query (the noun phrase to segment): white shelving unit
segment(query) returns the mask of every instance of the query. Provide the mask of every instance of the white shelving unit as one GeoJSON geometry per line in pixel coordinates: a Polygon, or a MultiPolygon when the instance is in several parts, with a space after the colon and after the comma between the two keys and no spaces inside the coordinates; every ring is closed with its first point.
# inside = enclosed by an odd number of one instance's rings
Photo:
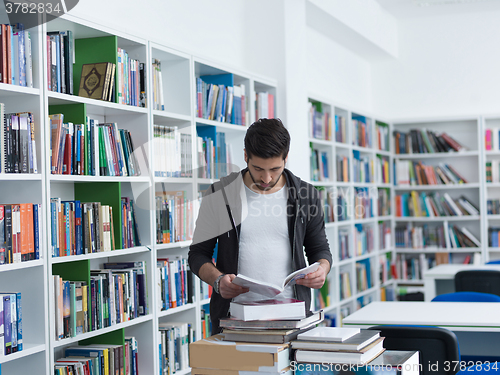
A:
{"type": "MultiPolygon", "coordinates": [[[[417,291],[423,292],[423,281],[420,274],[423,266],[420,261],[421,254],[423,254],[427,262],[437,253],[447,253],[451,262],[463,262],[465,257],[469,254],[472,263],[475,253],[481,255],[485,260],[485,228],[484,181],[483,144],[480,117],[470,117],[458,118],[447,118],[411,120],[392,123],[395,130],[407,133],[412,129],[425,129],[439,133],[445,132],[460,143],[466,146],[469,150],[460,152],[442,153],[412,154],[394,154],[394,160],[422,161],[426,165],[436,166],[442,163],[449,164],[459,171],[468,181],[468,183],[457,185],[432,185],[394,186],[394,192],[398,194],[408,193],[412,191],[429,193],[436,192],[442,195],[448,193],[451,198],[457,198],[463,195],[474,203],[480,210],[480,215],[435,217],[394,217],[395,224],[399,226],[420,227],[426,225],[430,228],[443,225],[446,242],[446,248],[421,248],[416,249],[396,248],[397,257],[401,259],[401,263],[405,259],[418,263],[415,269],[417,274],[412,274],[411,270],[413,263],[409,266],[410,277],[403,276],[396,282],[398,286],[412,292],[417,291]],[[474,248],[453,248],[451,244],[448,226],[466,227],[478,238],[482,246],[474,248]]],[[[394,138],[391,134],[391,142],[394,143],[394,138]]]]}
{"type": "Polygon", "coordinates": [[[338,105],[319,95],[309,94],[309,103],[321,103],[323,114],[329,113],[332,123],[332,138],[328,140],[315,138],[311,130],[309,141],[311,148],[327,153],[329,162],[329,179],[321,181],[312,181],[312,173],[309,177],[309,182],[315,186],[324,189],[332,195],[334,208],[334,221],[325,224],[327,235],[333,255],[333,262],[332,269],[328,277],[330,304],[325,308],[325,312],[335,316],[336,325],[340,325],[342,318],[347,312],[351,313],[356,309],[370,302],[381,298],[381,288],[392,288],[392,281],[380,280],[379,276],[381,271],[380,260],[388,255],[393,258],[393,241],[383,249],[379,231],[379,223],[385,222],[388,227],[393,231],[393,219],[392,212],[388,215],[378,213],[378,207],[373,207],[374,217],[356,218],[355,211],[355,200],[356,188],[362,188],[367,191],[369,197],[374,197],[373,203],[378,203],[378,189],[388,189],[387,199],[392,203],[392,162],[391,143],[389,142],[387,150],[379,150],[377,146],[375,123],[383,123],[388,129],[388,134],[391,134],[392,125],[387,121],[370,115],[365,115],[338,105]],[[361,157],[366,156],[371,160],[370,167],[374,173],[370,182],[354,182],[352,177],[354,173],[354,154],[359,152],[361,157]],[[353,118],[362,117],[371,130],[372,144],[368,147],[363,147],[353,144],[353,118]],[[364,228],[369,227],[373,232],[373,248],[370,252],[355,251],[355,233],[358,227],[364,228]],[[367,289],[358,284],[357,265],[365,262],[369,263],[371,283],[367,289]],[[376,162],[379,157],[386,158],[389,164],[389,183],[382,181],[376,173],[376,162]],[[337,142],[335,136],[335,116],[345,118],[346,143],[337,142]],[[339,235],[345,233],[349,239],[349,256],[343,260],[340,253],[339,235]],[[345,272],[349,275],[351,295],[347,295],[343,298],[339,281],[345,272]],[[347,201],[347,216],[345,220],[339,220],[339,205],[336,197],[343,195],[347,201]],[[345,157],[348,162],[347,181],[344,180],[342,171],[338,171],[337,157],[345,157]]]}

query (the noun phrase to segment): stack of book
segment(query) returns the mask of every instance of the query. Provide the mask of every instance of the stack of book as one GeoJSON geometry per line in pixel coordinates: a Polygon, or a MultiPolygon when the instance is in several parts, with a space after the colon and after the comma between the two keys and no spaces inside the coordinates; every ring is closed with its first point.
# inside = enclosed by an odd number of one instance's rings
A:
{"type": "Polygon", "coordinates": [[[301,363],[325,363],[348,364],[364,364],[368,363],[380,355],[384,351],[383,342],[384,338],[380,336],[380,332],[373,330],[363,330],[356,328],[317,327],[304,333],[299,334],[296,340],[291,343],[291,348],[296,349],[295,356],[296,362],[301,363]]]}
{"type": "Polygon", "coordinates": [[[290,344],[263,344],[223,341],[223,335],[218,334],[192,343],[189,348],[189,359],[192,375],[213,375],[252,374],[283,375],[292,375],[293,372],[290,366],[290,344]]]}

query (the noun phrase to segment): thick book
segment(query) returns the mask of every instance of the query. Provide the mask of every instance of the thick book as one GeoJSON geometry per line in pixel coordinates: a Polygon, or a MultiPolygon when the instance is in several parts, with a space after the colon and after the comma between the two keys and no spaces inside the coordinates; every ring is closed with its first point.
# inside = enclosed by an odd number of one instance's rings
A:
{"type": "Polygon", "coordinates": [[[273,330],[266,329],[262,330],[250,329],[245,330],[237,329],[223,329],[224,341],[250,342],[253,343],[285,343],[290,342],[296,339],[298,335],[312,329],[315,325],[313,324],[303,329],[273,330]]]}
{"type": "Polygon", "coordinates": [[[281,286],[254,279],[244,275],[238,275],[234,278],[232,282],[237,285],[247,288],[251,291],[272,298],[283,292],[285,288],[290,287],[296,283],[296,280],[303,278],[308,274],[314,272],[319,268],[320,264],[316,262],[309,266],[296,271],[288,275],[283,282],[281,286]]]}
{"type": "Polygon", "coordinates": [[[305,302],[294,299],[284,299],[280,300],[272,299],[268,300],[264,300],[251,302],[243,302],[239,303],[235,302],[230,302],[230,308],[231,316],[245,321],[254,320],[281,319],[298,319],[305,318],[305,302]]]}
{"type": "Polygon", "coordinates": [[[335,342],[344,342],[348,339],[352,337],[360,332],[360,328],[352,328],[330,327],[317,327],[305,333],[300,334],[298,338],[300,340],[320,341],[335,342]]]}
{"type": "Polygon", "coordinates": [[[112,63],[106,62],[91,64],[83,64],[78,95],[83,97],[102,100],[106,100],[109,96],[107,89],[109,85],[112,63]]]}
{"type": "Polygon", "coordinates": [[[301,350],[295,351],[295,358],[297,362],[306,363],[327,363],[350,364],[366,364],[382,353],[385,349],[383,347],[383,342],[384,338],[380,337],[379,339],[359,351],[323,351],[301,350]]]}
{"type": "Polygon", "coordinates": [[[357,334],[348,339],[343,342],[336,342],[312,340],[297,340],[292,343],[292,348],[295,349],[316,350],[337,351],[358,351],[365,347],[376,340],[380,337],[380,331],[372,330],[365,330],[363,329],[357,334]]]}
{"type": "Polygon", "coordinates": [[[324,312],[321,310],[316,312],[308,312],[305,318],[301,319],[281,320],[269,320],[249,321],[245,321],[232,317],[220,318],[220,325],[222,328],[239,329],[288,329],[301,328],[320,323],[324,320],[324,312]]]}

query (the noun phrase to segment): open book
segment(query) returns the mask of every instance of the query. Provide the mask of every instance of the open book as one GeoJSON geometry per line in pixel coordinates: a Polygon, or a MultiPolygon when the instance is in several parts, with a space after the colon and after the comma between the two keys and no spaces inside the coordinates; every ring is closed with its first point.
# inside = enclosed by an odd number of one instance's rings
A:
{"type": "Polygon", "coordinates": [[[296,271],[288,275],[283,282],[282,286],[278,286],[273,284],[262,281],[256,280],[241,274],[235,277],[232,282],[237,285],[244,287],[249,288],[250,291],[272,298],[281,293],[288,287],[294,285],[297,279],[304,278],[308,274],[314,272],[319,268],[320,264],[316,262],[309,266],[296,271]]]}

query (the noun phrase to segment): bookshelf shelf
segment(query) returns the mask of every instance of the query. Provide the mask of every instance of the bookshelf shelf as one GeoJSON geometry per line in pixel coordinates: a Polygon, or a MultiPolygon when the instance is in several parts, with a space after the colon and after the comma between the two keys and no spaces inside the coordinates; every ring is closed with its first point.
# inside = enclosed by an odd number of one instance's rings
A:
{"type": "Polygon", "coordinates": [[[376,255],[377,255],[375,251],[373,251],[368,253],[360,255],[356,255],[354,259],[356,261],[358,261],[370,258],[375,256],[376,255]]]}
{"type": "Polygon", "coordinates": [[[324,308],[323,307],[323,312],[326,314],[332,311],[336,311],[335,310],[337,307],[335,305],[331,305],[329,306],[328,306],[324,308]]]}
{"type": "Polygon", "coordinates": [[[392,220],[392,217],[390,216],[385,215],[387,216],[379,216],[375,218],[378,221],[387,221],[392,220]]]}
{"type": "Polygon", "coordinates": [[[121,329],[133,326],[150,321],[151,321],[153,317],[151,313],[150,315],[141,316],[137,318],[108,327],[101,329],[81,334],[75,337],[67,338],[60,340],[52,340],[52,348],[57,348],[72,344],[78,343],[81,340],[92,338],[101,335],[121,329]]]}
{"type": "Polygon", "coordinates": [[[180,370],[175,372],[176,375],[183,375],[190,374],[191,370],[191,368],[186,368],[188,369],[180,370]]]}
{"type": "Polygon", "coordinates": [[[342,260],[337,263],[339,267],[342,266],[350,264],[354,262],[354,258],[350,257],[352,258],[347,258],[342,260]]]}
{"type": "Polygon", "coordinates": [[[399,186],[395,186],[394,189],[403,191],[412,190],[449,190],[472,189],[476,189],[480,187],[480,183],[469,183],[465,184],[460,184],[426,185],[421,185],[399,186]]]}
{"type": "Polygon", "coordinates": [[[423,222],[428,221],[432,222],[453,221],[473,221],[480,220],[481,216],[475,215],[470,215],[466,216],[456,216],[424,217],[395,217],[395,222],[412,222],[410,221],[419,222],[423,222]]]}
{"type": "Polygon", "coordinates": [[[3,181],[41,181],[42,179],[42,175],[40,174],[28,174],[8,173],[0,173],[0,182],[3,181]]]}
{"type": "Polygon", "coordinates": [[[486,188],[498,188],[500,187],[500,183],[489,183],[489,182],[485,184],[486,188]]]}
{"type": "Polygon", "coordinates": [[[433,153],[411,154],[395,154],[394,159],[422,159],[445,158],[468,157],[475,156],[479,156],[479,151],[465,151],[461,152],[449,152],[433,153]]]}
{"type": "Polygon", "coordinates": [[[420,279],[398,279],[394,281],[398,284],[402,284],[420,286],[420,285],[423,286],[424,284],[424,280],[420,279]]]}
{"type": "Polygon", "coordinates": [[[481,248],[441,248],[439,249],[396,249],[397,254],[398,253],[411,254],[417,254],[422,253],[429,254],[433,254],[437,252],[456,253],[462,253],[481,252],[481,248]]]}
{"type": "Polygon", "coordinates": [[[345,150],[351,149],[351,146],[349,144],[340,142],[333,142],[333,144],[336,148],[343,149],[347,149],[345,150]]]}
{"type": "Polygon", "coordinates": [[[17,270],[28,269],[36,267],[43,267],[44,263],[44,259],[36,259],[38,260],[25,261],[25,262],[0,265],[0,272],[16,271],[17,270]]]}
{"type": "Polygon", "coordinates": [[[156,122],[157,119],[163,119],[174,120],[185,122],[191,122],[191,116],[164,111],[158,110],[152,110],[155,122],[156,122]]]}
{"type": "Polygon", "coordinates": [[[388,287],[392,286],[394,281],[394,279],[390,279],[384,282],[381,282],[380,286],[381,288],[388,287]]]}
{"type": "Polygon", "coordinates": [[[48,105],[63,105],[79,103],[82,104],[86,104],[87,112],[93,115],[112,116],[130,114],[136,114],[140,115],[149,113],[147,108],[145,108],[132,106],[93,99],[81,97],[76,95],[72,95],[48,91],[48,105]]]}
{"type": "Polygon", "coordinates": [[[191,245],[191,241],[179,241],[181,242],[177,242],[165,244],[155,244],[155,248],[158,250],[170,249],[181,248],[186,248],[190,246],[191,245]]]}
{"type": "Polygon", "coordinates": [[[151,251],[148,247],[144,246],[140,246],[132,248],[115,250],[111,251],[106,251],[88,254],[77,255],[57,257],[51,257],[51,263],[53,264],[74,262],[77,261],[95,259],[108,258],[126,255],[139,254],[145,252],[151,251]]]}
{"type": "Polygon", "coordinates": [[[328,140],[324,140],[320,139],[310,138],[309,141],[310,142],[315,144],[327,146],[331,146],[332,145],[332,141],[328,140]]]}
{"type": "Polygon", "coordinates": [[[196,180],[198,184],[211,184],[218,181],[217,179],[198,178],[196,180]]]}
{"type": "Polygon", "coordinates": [[[192,303],[188,303],[188,304],[174,308],[170,308],[167,310],[160,310],[157,314],[159,318],[167,316],[174,314],[183,312],[192,309],[196,308],[196,304],[192,303]]]}
{"type": "Polygon", "coordinates": [[[487,219],[492,220],[500,220],[500,215],[487,215],[487,219]]]}
{"type": "Polygon", "coordinates": [[[390,151],[380,150],[376,149],[378,150],[375,151],[377,155],[388,156],[392,156],[391,152],[390,151]]]}
{"type": "Polygon", "coordinates": [[[500,151],[485,151],[485,156],[498,156],[500,155],[500,151]]]}
{"type": "Polygon", "coordinates": [[[190,177],[181,177],[177,178],[167,177],[154,177],[154,182],[157,183],[176,184],[191,184],[194,182],[194,178],[190,177]]]}
{"type": "Polygon", "coordinates": [[[204,299],[200,301],[200,305],[202,306],[210,303],[210,298],[206,299],[204,299]]]}
{"type": "Polygon", "coordinates": [[[377,291],[377,287],[376,286],[372,286],[372,287],[368,289],[357,293],[356,295],[356,299],[359,298],[363,297],[377,291]]]}
{"type": "Polygon", "coordinates": [[[318,187],[331,187],[337,185],[337,183],[332,181],[312,181],[310,182],[313,186],[318,187]]]}
{"type": "Polygon", "coordinates": [[[245,126],[237,125],[229,123],[218,122],[218,121],[196,118],[196,125],[199,126],[207,125],[212,126],[216,126],[218,129],[223,130],[226,132],[234,132],[245,133],[247,129],[247,127],[245,126]]]}
{"type": "Polygon", "coordinates": [[[371,223],[377,221],[377,218],[375,217],[370,217],[372,218],[355,219],[354,218],[354,223],[357,224],[364,224],[371,223]]]}
{"type": "Polygon", "coordinates": [[[40,89],[36,88],[26,87],[15,85],[10,84],[0,83],[0,98],[2,99],[7,96],[28,95],[39,96],[40,94],[40,89]]]}
{"type": "Polygon", "coordinates": [[[16,360],[25,358],[31,355],[36,354],[42,352],[46,350],[46,344],[35,344],[27,343],[23,341],[23,350],[15,353],[0,357],[0,365],[8,362],[16,360]]]}
{"type": "Polygon", "coordinates": [[[362,153],[371,153],[375,150],[373,148],[369,147],[364,147],[355,145],[351,145],[350,148],[353,150],[360,151],[362,153]]]}
{"type": "Polygon", "coordinates": [[[73,183],[82,182],[86,183],[91,182],[122,182],[139,183],[143,183],[150,182],[149,176],[96,176],[74,175],[50,175],[50,182],[67,183],[73,183]]]}

